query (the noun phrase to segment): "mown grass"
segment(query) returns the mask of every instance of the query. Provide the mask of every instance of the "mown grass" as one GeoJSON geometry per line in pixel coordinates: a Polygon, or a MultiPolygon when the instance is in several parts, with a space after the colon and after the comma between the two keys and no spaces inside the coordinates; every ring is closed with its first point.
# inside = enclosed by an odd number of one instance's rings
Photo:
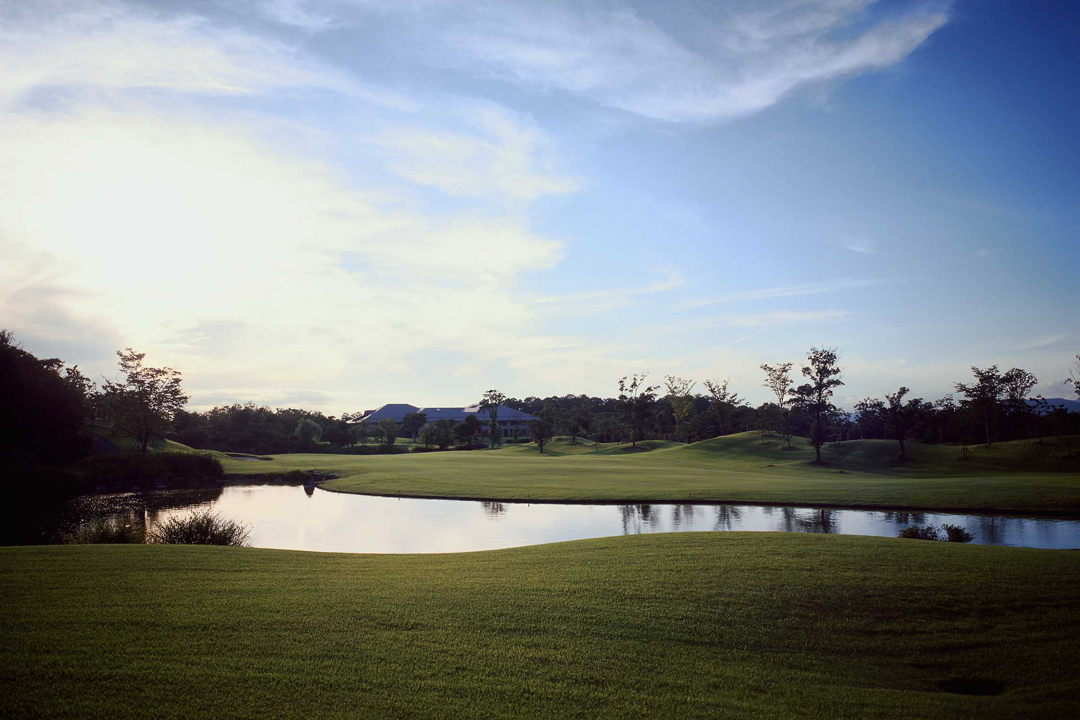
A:
{"type": "Polygon", "coordinates": [[[1070,513],[1080,512],[1080,450],[1070,459],[1062,442],[1052,439],[1043,444],[1022,441],[972,448],[973,457],[962,461],[959,447],[908,444],[908,459],[900,461],[895,441],[853,441],[824,448],[825,465],[812,464],[812,451],[800,437],[793,440],[793,450],[783,449],[777,437],[761,442],[758,433],[745,433],[687,445],[658,442],[639,443],[639,447],[553,441],[541,456],[534,445],[515,445],[492,451],[431,453],[399,456],[281,455],[268,462],[254,463],[222,458],[227,472],[247,474],[316,468],[339,476],[321,486],[333,491],[421,497],[434,497],[595,502],[689,500],[953,510],[1070,513]]]}
{"type": "Polygon", "coordinates": [[[367,556],[210,547],[129,546],[0,548],[0,684],[0,716],[107,717],[554,717],[1071,718],[1080,716],[1080,653],[1074,631],[1080,621],[1080,553],[854,537],[736,533],[692,533],[625,537],[458,555],[367,556]],[[985,698],[942,691],[974,681],[1003,692],[985,698]]]}

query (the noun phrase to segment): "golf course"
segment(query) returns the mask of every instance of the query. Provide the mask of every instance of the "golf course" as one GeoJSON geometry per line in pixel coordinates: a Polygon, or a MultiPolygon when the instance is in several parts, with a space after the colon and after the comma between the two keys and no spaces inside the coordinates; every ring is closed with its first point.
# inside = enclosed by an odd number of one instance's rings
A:
{"type": "Polygon", "coordinates": [[[321,485],[324,490],[382,495],[516,501],[591,502],[702,501],[1028,513],[1070,514],[1080,512],[1080,448],[1071,453],[1066,439],[1026,440],[971,447],[966,459],[958,446],[908,443],[906,457],[900,458],[897,443],[883,440],[855,440],[823,447],[823,465],[812,464],[813,452],[803,438],[794,437],[788,450],[780,438],[747,432],[686,445],[663,441],[642,441],[635,446],[560,439],[547,444],[542,455],[535,444],[511,445],[494,450],[358,456],[314,454],[277,455],[261,461],[241,460],[217,452],[228,474],[256,476],[315,469],[337,476],[321,485]]]}
{"type": "Polygon", "coordinates": [[[354,555],[213,547],[154,546],[0,547],[0,586],[3,602],[0,715],[7,717],[361,717],[708,717],[957,718],[1076,717],[1080,709],[1080,657],[1074,630],[1080,621],[1080,553],[856,537],[745,533],[693,533],[612,538],[458,555],[354,555]]]}

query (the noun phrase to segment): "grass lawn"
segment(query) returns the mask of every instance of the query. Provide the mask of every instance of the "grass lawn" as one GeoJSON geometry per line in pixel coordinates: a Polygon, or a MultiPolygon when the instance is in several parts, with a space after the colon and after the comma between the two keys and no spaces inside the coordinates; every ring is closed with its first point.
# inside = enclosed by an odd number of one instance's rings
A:
{"type": "Polygon", "coordinates": [[[852,441],[824,448],[824,466],[811,465],[812,451],[800,437],[793,440],[793,450],[784,450],[776,437],[761,443],[758,433],[745,433],[687,445],[651,441],[638,447],[555,441],[541,456],[535,445],[515,445],[492,451],[427,453],[392,456],[282,455],[263,462],[241,461],[222,456],[227,472],[249,474],[315,468],[339,475],[321,486],[333,491],[409,496],[477,498],[497,500],[622,501],[698,500],[852,506],[886,506],[919,509],[1061,513],[1080,513],[1080,447],[1069,458],[1063,441],[1054,438],[1041,445],[1028,441],[1001,443],[990,448],[972,447],[973,458],[961,460],[958,446],[908,444],[908,460],[898,461],[898,443],[887,441],[852,441]]]}
{"type": "Polygon", "coordinates": [[[60,546],[0,548],[0,716],[167,717],[639,717],[1018,718],[1080,718],[1079,553],[855,537],[742,533],[693,533],[614,538],[457,555],[346,555],[212,547],[152,546],[60,546]],[[995,696],[960,695],[945,689],[1000,692],[995,696]]]}

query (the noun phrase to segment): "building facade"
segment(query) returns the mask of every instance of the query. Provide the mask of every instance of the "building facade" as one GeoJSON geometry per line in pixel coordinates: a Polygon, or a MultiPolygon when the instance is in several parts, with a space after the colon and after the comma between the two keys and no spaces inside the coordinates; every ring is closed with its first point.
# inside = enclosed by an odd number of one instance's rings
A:
{"type": "MultiPolygon", "coordinates": [[[[489,423],[489,416],[478,404],[462,407],[431,407],[419,408],[410,404],[398,403],[385,405],[366,413],[359,421],[372,425],[386,418],[392,418],[399,426],[408,413],[424,413],[428,423],[440,420],[450,420],[454,422],[460,422],[470,415],[476,416],[486,430],[489,423]]],[[[503,405],[498,405],[498,422],[503,438],[521,438],[532,437],[528,423],[538,418],[529,414],[503,405]]]]}

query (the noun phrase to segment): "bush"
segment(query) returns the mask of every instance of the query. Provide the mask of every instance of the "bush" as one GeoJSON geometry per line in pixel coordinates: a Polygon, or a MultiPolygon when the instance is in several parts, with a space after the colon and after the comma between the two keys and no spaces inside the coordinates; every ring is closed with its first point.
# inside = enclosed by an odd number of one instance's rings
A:
{"type": "Polygon", "coordinates": [[[200,511],[196,510],[186,517],[172,517],[149,534],[148,541],[153,543],[170,544],[240,546],[246,546],[250,537],[250,528],[242,524],[227,520],[208,510],[200,511]]]}
{"type": "Polygon", "coordinates": [[[914,525],[904,528],[898,535],[900,538],[938,541],[942,540],[937,527],[933,525],[929,525],[924,528],[920,528],[914,525]]]}
{"type": "Polygon", "coordinates": [[[899,538],[966,543],[973,541],[973,537],[970,533],[960,526],[948,524],[942,524],[941,526],[929,525],[923,528],[912,526],[903,529],[899,534],[899,538]]]}
{"type": "Polygon", "coordinates": [[[943,524],[941,527],[947,535],[947,541],[952,542],[967,543],[973,541],[973,536],[965,529],[959,526],[947,524],[943,524]]]}
{"type": "Polygon", "coordinates": [[[120,519],[114,518],[108,520],[96,519],[83,526],[75,534],[65,534],[62,539],[65,544],[142,544],[146,542],[146,527],[141,521],[130,519],[120,519]]]}

